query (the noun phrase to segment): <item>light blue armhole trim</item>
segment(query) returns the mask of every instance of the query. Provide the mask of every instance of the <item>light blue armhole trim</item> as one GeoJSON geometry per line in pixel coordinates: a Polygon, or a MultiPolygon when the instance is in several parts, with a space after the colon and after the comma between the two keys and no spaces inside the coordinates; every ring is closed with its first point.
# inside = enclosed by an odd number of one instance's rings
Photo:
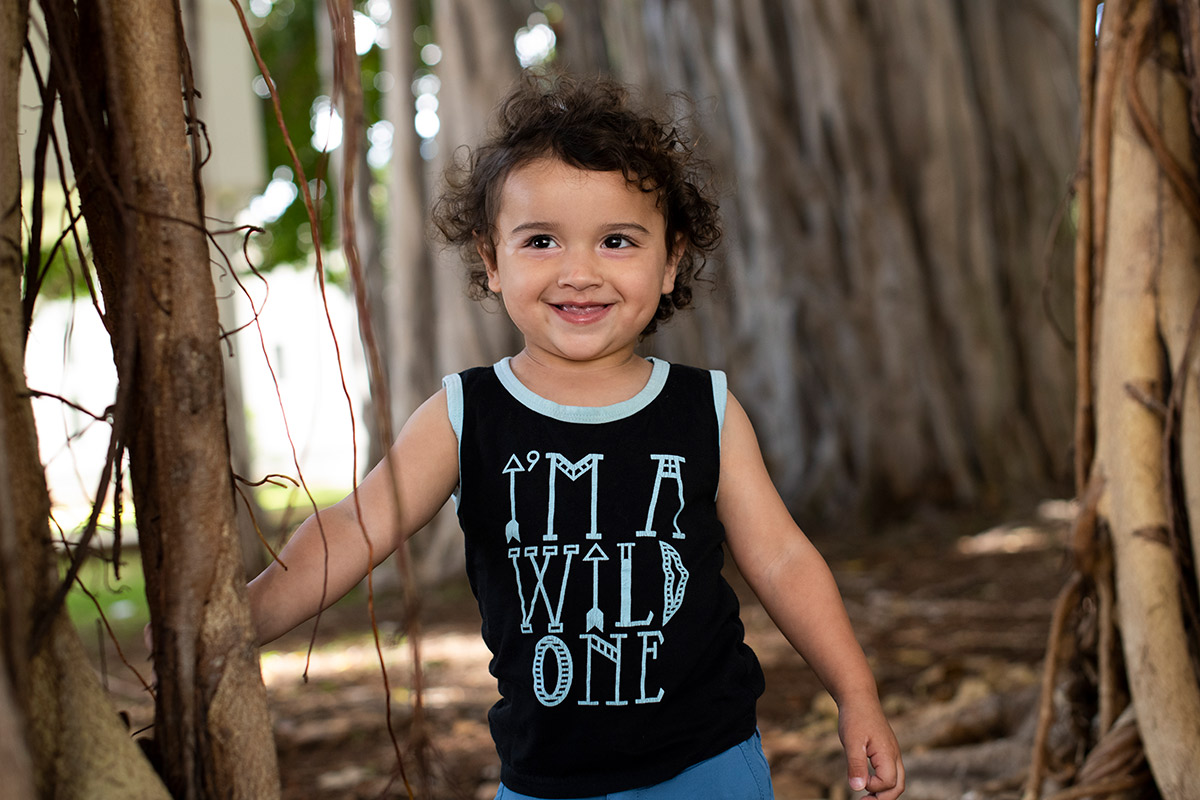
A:
{"type": "MultiPolygon", "coordinates": [[[[714,405],[718,426],[718,453],[721,454],[721,443],[723,435],[723,428],[728,398],[727,377],[723,371],[717,370],[710,370],[712,384],[714,405]]],[[[719,495],[719,481],[717,490],[714,494],[714,499],[719,495]]]]}
{"type": "Polygon", "coordinates": [[[514,398],[531,410],[544,416],[561,421],[585,424],[599,424],[627,418],[648,406],[659,395],[666,383],[670,367],[668,362],[655,358],[649,358],[653,366],[652,373],[646,385],[635,395],[627,400],[607,406],[573,406],[556,403],[532,392],[513,374],[509,358],[505,358],[495,364],[493,368],[502,384],[514,398]]]}
{"type": "MultiPolygon", "coordinates": [[[[458,445],[460,470],[460,485],[461,483],[461,450],[464,409],[463,392],[460,374],[455,373],[443,377],[442,384],[446,391],[447,409],[449,421],[455,434],[458,445]]],[[[456,512],[458,507],[459,499],[459,490],[456,486],[453,496],[456,512]]]]}
{"type": "Polygon", "coordinates": [[[724,423],[728,396],[727,377],[725,373],[719,370],[710,370],[712,380],[714,405],[718,424],[719,446],[724,423]]]}

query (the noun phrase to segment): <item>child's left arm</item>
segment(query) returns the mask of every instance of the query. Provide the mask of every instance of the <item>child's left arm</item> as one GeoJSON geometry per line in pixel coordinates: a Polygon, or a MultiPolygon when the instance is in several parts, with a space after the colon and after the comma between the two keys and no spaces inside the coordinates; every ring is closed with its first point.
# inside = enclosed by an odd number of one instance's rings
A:
{"type": "Polygon", "coordinates": [[[850,787],[857,791],[865,788],[872,799],[895,800],[904,790],[904,770],[896,738],[883,713],[875,681],[863,652],[856,639],[835,582],[823,558],[793,520],[768,475],[753,428],[742,406],[729,394],[722,439],[718,515],[725,528],[728,546],[737,566],[782,633],[816,673],[839,707],[839,732],[847,756],[850,787]]]}

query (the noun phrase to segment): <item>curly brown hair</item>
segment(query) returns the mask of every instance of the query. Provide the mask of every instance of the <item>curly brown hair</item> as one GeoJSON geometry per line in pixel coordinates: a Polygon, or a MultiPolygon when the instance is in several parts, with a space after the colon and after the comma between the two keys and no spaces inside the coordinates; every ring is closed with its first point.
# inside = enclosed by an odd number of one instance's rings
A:
{"type": "Polygon", "coordinates": [[[658,309],[641,336],[646,336],[692,301],[692,284],[722,237],[717,205],[704,188],[708,166],[695,155],[692,144],[675,124],[635,105],[628,88],[606,77],[582,79],[565,75],[549,76],[526,73],[498,107],[491,133],[474,151],[463,149],[446,171],[445,189],[433,206],[432,221],[447,242],[457,247],[468,271],[468,291],[476,300],[492,296],[479,246],[494,255],[493,228],[505,179],[517,167],[549,154],[572,166],[593,171],[618,171],[644,192],[656,193],[665,218],[668,251],[682,247],[673,291],[660,297],[658,309]]]}

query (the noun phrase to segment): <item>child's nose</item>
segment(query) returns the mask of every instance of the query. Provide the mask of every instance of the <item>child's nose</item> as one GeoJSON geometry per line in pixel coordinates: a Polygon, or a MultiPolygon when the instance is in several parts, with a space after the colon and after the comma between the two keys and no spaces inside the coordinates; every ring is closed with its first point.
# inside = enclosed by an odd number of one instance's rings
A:
{"type": "Polygon", "coordinates": [[[602,284],[602,277],[597,256],[590,252],[571,254],[564,260],[559,278],[559,285],[579,290],[596,286],[602,284]]]}

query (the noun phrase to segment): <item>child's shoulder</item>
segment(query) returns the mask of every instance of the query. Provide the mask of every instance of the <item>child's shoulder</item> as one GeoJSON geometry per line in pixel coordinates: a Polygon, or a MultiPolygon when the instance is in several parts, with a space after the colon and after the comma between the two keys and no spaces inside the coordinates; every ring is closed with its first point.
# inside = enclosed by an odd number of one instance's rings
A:
{"type": "Polygon", "coordinates": [[[443,376],[442,385],[443,390],[451,393],[463,391],[463,386],[477,384],[482,380],[486,380],[497,377],[497,366],[503,362],[497,362],[497,364],[472,366],[443,376]]]}
{"type": "Polygon", "coordinates": [[[673,362],[667,362],[661,359],[651,357],[652,362],[665,364],[669,372],[670,379],[679,382],[685,382],[690,385],[703,386],[713,385],[714,389],[723,392],[727,389],[727,376],[723,370],[673,362]]]}
{"type": "Polygon", "coordinates": [[[501,364],[506,359],[502,359],[501,361],[494,364],[486,365],[477,365],[464,368],[447,376],[454,375],[463,376],[480,374],[495,371],[497,364],[501,364]]]}
{"type": "Polygon", "coordinates": [[[652,362],[661,362],[667,364],[671,371],[676,372],[701,376],[706,376],[716,374],[724,374],[724,371],[720,369],[693,365],[673,361],[669,361],[656,357],[649,357],[652,362]]]}

